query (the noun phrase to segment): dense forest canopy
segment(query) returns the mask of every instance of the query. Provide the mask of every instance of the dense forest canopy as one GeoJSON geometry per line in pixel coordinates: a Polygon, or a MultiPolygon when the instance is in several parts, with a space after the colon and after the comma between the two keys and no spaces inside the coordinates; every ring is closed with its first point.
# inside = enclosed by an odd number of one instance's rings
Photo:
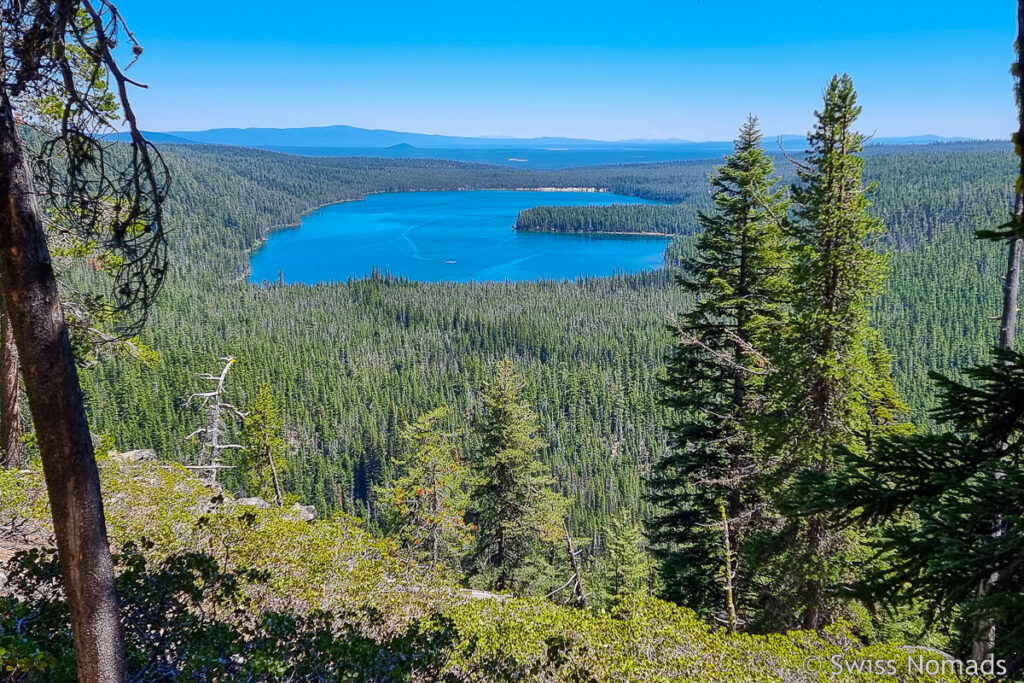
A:
{"type": "MultiPolygon", "coordinates": [[[[756,115],[748,113],[729,151],[719,158],[554,169],[509,156],[510,167],[417,158],[307,156],[144,136],[128,93],[146,86],[125,73],[146,52],[112,0],[0,0],[0,669],[11,682],[304,681],[720,681],[987,680],[1024,673],[1024,355],[1017,350],[1020,275],[1024,262],[1024,0],[1018,1],[1014,77],[1018,132],[1006,141],[870,147],[853,76],[836,72],[826,86],[799,154],[766,140],[756,115]],[[369,213],[383,193],[411,204],[432,198],[434,236],[476,240],[477,251],[509,252],[528,241],[573,244],[572,250],[502,257],[510,268],[542,254],[531,273],[613,272],[576,248],[594,233],[661,235],[664,239],[600,239],[617,268],[630,266],[621,243],[656,245],[636,265],[660,267],[631,274],[512,281],[424,282],[373,265],[387,229],[401,235],[425,261],[396,212],[375,211],[383,226],[343,232],[316,256],[359,264],[347,280],[295,285],[251,267],[274,231],[305,229],[292,254],[307,260],[302,238],[322,236],[302,218],[334,203],[369,213]],[[485,220],[520,210],[514,230],[581,234],[517,236],[504,227],[493,251],[467,221],[455,222],[474,199],[511,199],[485,220]],[[638,205],[534,206],[532,191],[609,193],[638,205]],[[541,270],[559,259],[583,270],[541,270]]],[[[549,204],[580,196],[548,195],[549,204]]]]}
{"type": "MultiPolygon", "coordinates": [[[[166,212],[172,239],[173,273],[143,339],[162,356],[158,368],[125,359],[104,359],[82,375],[94,426],[122,448],[155,448],[163,457],[189,461],[197,447],[184,439],[197,425],[198,414],[182,405],[197,386],[196,374],[213,370],[222,355],[239,359],[229,384],[237,404],[244,405],[265,382],[279,399],[292,450],[284,475],[288,489],[325,510],[336,506],[374,519],[374,486],[386,482],[403,447],[397,433],[405,423],[447,402],[456,426],[480,400],[476,388],[494,362],[509,356],[522,374],[550,445],[543,453],[562,492],[571,496],[573,532],[594,538],[608,516],[625,507],[641,514],[646,506],[643,481],[651,463],[664,452],[666,414],[655,383],[671,343],[664,321],[689,305],[667,271],[573,282],[419,283],[381,276],[345,284],[253,286],[247,283],[247,256],[270,230],[296,224],[303,213],[328,203],[359,198],[370,192],[535,187],[593,187],[675,203],[665,209],[686,216],[711,207],[706,178],[718,161],[533,171],[438,161],[303,157],[229,147],[172,145],[162,147],[176,179],[166,212]]],[[[874,319],[893,353],[897,384],[919,420],[930,402],[928,371],[954,372],[976,360],[990,346],[1003,258],[997,246],[973,240],[973,229],[1000,224],[1010,202],[1013,173],[1012,151],[1006,143],[964,143],[921,147],[867,148],[866,179],[879,182],[872,209],[889,227],[881,247],[891,252],[888,285],[874,308],[874,319]]],[[[779,171],[787,179],[793,172],[780,160],[779,171]]],[[[686,236],[675,250],[693,248],[686,236]]]]}
{"type": "Polygon", "coordinates": [[[664,206],[658,205],[619,205],[599,207],[589,206],[541,206],[521,211],[516,219],[516,229],[522,231],[562,232],[575,233],[629,233],[673,235],[693,233],[694,209],[686,204],[664,206]]]}

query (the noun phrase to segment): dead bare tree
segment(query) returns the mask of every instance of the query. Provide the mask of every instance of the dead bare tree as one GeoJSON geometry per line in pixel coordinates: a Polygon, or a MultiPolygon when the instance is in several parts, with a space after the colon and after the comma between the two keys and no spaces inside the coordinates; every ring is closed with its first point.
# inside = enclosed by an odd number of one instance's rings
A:
{"type": "Polygon", "coordinates": [[[726,621],[729,633],[736,633],[738,626],[738,621],[734,598],[734,564],[735,560],[729,527],[730,523],[725,505],[720,505],[722,523],[724,558],[724,574],[723,578],[725,591],[726,621]]]}
{"type": "Polygon", "coordinates": [[[563,530],[566,543],[566,551],[573,573],[573,602],[575,606],[582,608],[587,606],[588,602],[588,598],[583,580],[582,571],[579,559],[580,551],[575,549],[566,521],[563,519],[563,530]]]}
{"type": "Polygon", "coordinates": [[[133,56],[142,54],[116,7],[107,0],[0,0],[0,279],[3,307],[16,347],[31,416],[38,428],[39,448],[49,496],[80,681],[124,681],[126,673],[120,617],[96,464],[73,352],[47,240],[47,230],[58,229],[99,244],[122,257],[108,309],[121,315],[126,334],[139,329],[166,272],[166,242],[160,218],[168,175],[158,155],[139,130],[126,93],[131,83],[113,57],[120,36],[126,36],[133,56]],[[127,126],[129,143],[118,145],[107,136],[127,126]]]}
{"type": "Polygon", "coordinates": [[[206,472],[211,482],[216,482],[219,471],[223,469],[233,469],[233,466],[224,465],[221,457],[225,450],[239,450],[244,448],[242,445],[224,442],[227,437],[225,419],[226,415],[241,419],[246,415],[225,400],[227,375],[235,362],[234,357],[223,357],[225,364],[219,374],[203,373],[198,376],[201,380],[214,383],[214,388],[209,391],[193,393],[186,402],[186,406],[198,400],[205,411],[204,424],[189,435],[187,440],[196,439],[202,444],[197,463],[186,467],[206,472]]]}
{"type": "Polygon", "coordinates": [[[565,543],[565,548],[572,574],[566,582],[546,595],[548,600],[566,588],[571,587],[571,593],[570,604],[575,607],[582,608],[586,607],[588,603],[588,595],[585,588],[580,561],[580,550],[576,550],[566,522],[563,518],[562,525],[565,543]]]}

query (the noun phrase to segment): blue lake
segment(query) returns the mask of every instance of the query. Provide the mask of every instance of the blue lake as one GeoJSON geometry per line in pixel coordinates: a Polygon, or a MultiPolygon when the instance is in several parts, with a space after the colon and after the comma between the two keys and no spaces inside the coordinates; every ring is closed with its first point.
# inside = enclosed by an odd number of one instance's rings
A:
{"type": "Polygon", "coordinates": [[[369,195],[366,200],[330,205],[303,218],[300,228],[275,232],[250,259],[252,283],[283,280],[312,284],[368,276],[374,270],[419,281],[482,281],[566,279],[660,268],[668,237],[564,234],[517,232],[512,229],[520,210],[542,205],[598,205],[651,203],[641,199],[604,193],[516,191],[469,191],[465,192],[418,192],[369,195]]]}
{"type": "MultiPolygon", "coordinates": [[[[382,148],[270,146],[266,148],[291,154],[318,156],[395,158],[427,158],[500,165],[534,169],[554,169],[594,165],[647,163],[701,159],[719,159],[722,155],[732,153],[734,146],[732,142],[710,142],[681,145],[669,145],[634,147],[619,145],[594,148],[543,148],[531,147],[489,148],[422,148],[405,146],[382,148]]],[[[795,142],[789,148],[791,152],[804,147],[795,142]]]]}

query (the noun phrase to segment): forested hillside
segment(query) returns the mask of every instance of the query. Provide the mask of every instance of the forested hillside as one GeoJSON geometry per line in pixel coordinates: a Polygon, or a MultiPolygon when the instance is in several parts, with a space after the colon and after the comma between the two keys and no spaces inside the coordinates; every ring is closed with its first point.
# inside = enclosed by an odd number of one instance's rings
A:
{"type": "MultiPolygon", "coordinates": [[[[1018,0],[1011,70],[1017,125],[1010,139],[1008,7],[938,13],[926,3],[792,12],[746,3],[743,23],[725,3],[667,3],[612,13],[562,5],[450,16],[419,3],[282,13],[218,7],[88,0],[5,1],[0,24],[0,670],[8,683],[306,682],[809,682],[1024,680],[1024,353],[1019,352],[1020,281],[1024,260],[1024,0],[1018,0]],[[145,130],[339,121],[336,117],[405,129],[436,125],[453,152],[399,144],[383,149],[226,146],[205,135],[251,138],[268,129],[212,129],[194,138],[145,130]],[[923,125],[954,137],[875,138],[871,133],[923,125]],[[472,136],[543,134],[546,128],[619,141],[472,136]],[[824,63],[837,66],[812,110],[807,99],[824,63]],[[676,136],[714,138],[739,121],[732,143],[691,143],[676,136]],[[925,52],[934,72],[966,78],[917,79],[925,52]],[[560,21],[536,22],[530,10],[561,11],[560,21]],[[862,102],[854,76],[871,85],[862,102]]],[[[321,130],[384,138],[393,132],[332,126],[321,130]]]]}
{"type": "MultiPolygon", "coordinates": [[[[285,476],[286,488],[321,508],[339,507],[374,518],[374,486],[386,481],[402,448],[396,434],[404,423],[444,403],[451,405],[451,427],[460,428],[479,399],[476,387],[495,361],[509,356],[527,382],[527,395],[539,413],[548,448],[543,453],[563,491],[571,496],[574,533],[592,538],[611,511],[646,506],[643,478],[651,462],[665,452],[665,414],[656,380],[671,344],[666,322],[689,305],[666,272],[577,282],[438,284],[406,282],[381,276],[344,285],[249,285],[246,258],[272,227],[295,224],[302,213],[321,205],[383,191],[534,187],[593,187],[680,204],[667,209],[683,217],[711,207],[706,183],[713,161],[539,172],[437,161],[309,158],[225,147],[165,146],[175,181],[167,209],[174,268],[143,339],[162,356],[157,368],[126,359],[104,359],[82,374],[95,429],[110,434],[120,448],[157,448],[162,457],[190,460],[199,448],[185,439],[201,418],[185,401],[198,387],[197,373],[214,371],[224,355],[238,358],[227,387],[233,402],[245,407],[265,381],[279,399],[292,447],[285,476]]],[[[956,369],[978,358],[994,342],[999,280],[1004,258],[998,248],[973,240],[973,230],[1002,222],[1013,175],[1011,149],[1002,143],[870,149],[866,176],[881,183],[873,211],[887,223],[892,272],[874,315],[894,355],[897,382],[919,419],[926,404],[926,371],[956,369]]]]}

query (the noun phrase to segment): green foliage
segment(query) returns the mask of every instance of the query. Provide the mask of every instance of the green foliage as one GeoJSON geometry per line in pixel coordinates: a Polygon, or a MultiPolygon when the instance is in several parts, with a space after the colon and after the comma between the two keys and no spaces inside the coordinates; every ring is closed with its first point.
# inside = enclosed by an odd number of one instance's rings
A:
{"type": "Polygon", "coordinates": [[[400,473],[378,496],[382,504],[393,506],[392,515],[384,514],[385,518],[394,517],[385,530],[422,560],[457,567],[472,541],[472,530],[464,518],[469,504],[468,489],[469,468],[460,458],[451,434],[440,432],[438,422],[448,417],[449,409],[443,406],[423,416],[405,427],[401,435],[409,443],[410,453],[405,461],[397,463],[400,473]]]}
{"type": "Polygon", "coordinates": [[[243,433],[245,440],[244,447],[233,460],[239,469],[244,489],[249,495],[275,501],[280,506],[283,502],[283,492],[280,488],[279,479],[287,452],[287,448],[283,431],[283,424],[278,412],[273,395],[268,385],[260,384],[255,399],[244,418],[243,433]]]}
{"type": "MultiPolygon", "coordinates": [[[[673,447],[669,455],[658,461],[651,483],[657,511],[650,526],[668,597],[710,616],[725,607],[718,569],[724,561],[719,507],[726,506],[733,557],[739,557],[742,535],[759,520],[763,505],[756,478],[762,469],[753,430],[757,419],[772,409],[763,380],[768,371],[766,351],[783,320],[787,298],[786,264],[782,228],[789,206],[782,190],[777,188],[772,159],[763,151],[756,119],[750,118],[741,130],[734,151],[711,179],[716,212],[699,214],[703,231],[696,241],[695,256],[685,260],[680,285],[697,299],[695,305],[673,327],[678,342],[668,363],[665,380],[672,417],[669,427],[673,447]]],[[[735,585],[745,584],[747,569],[741,560],[735,585]]],[[[743,586],[738,602],[746,602],[748,591],[743,586]]]]}
{"type": "Polygon", "coordinates": [[[990,361],[965,371],[970,383],[960,383],[936,374],[940,400],[933,414],[942,431],[883,439],[867,455],[846,448],[842,453],[842,467],[830,475],[804,471],[801,486],[806,508],[846,526],[882,524],[871,544],[877,560],[864,567],[859,589],[870,599],[892,609],[919,604],[961,626],[961,647],[979,635],[968,625],[989,622],[996,626],[998,656],[1018,660],[1024,652],[1024,633],[1020,621],[1024,575],[1019,564],[1023,540],[1017,532],[1024,518],[1020,492],[1024,484],[1020,447],[1024,438],[1024,355],[1008,350],[997,350],[990,361]]]}
{"type": "Polygon", "coordinates": [[[604,607],[614,607],[625,599],[651,595],[655,593],[657,567],[648,549],[648,543],[641,525],[632,519],[627,511],[611,519],[604,538],[605,552],[593,561],[588,574],[587,587],[596,605],[604,607]]]}
{"type": "MultiPolygon", "coordinates": [[[[172,555],[158,562],[152,561],[132,543],[115,556],[129,671],[134,682],[199,681],[203,682],[300,680],[323,681],[412,680],[413,674],[430,676],[441,668],[437,656],[450,636],[440,620],[433,621],[428,632],[415,621],[395,636],[374,640],[336,615],[315,609],[305,612],[258,611],[248,591],[268,578],[265,573],[241,569],[228,572],[209,554],[191,552],[172,555]]],[[[8,562],[7,596],[0,597],[0,662],[11,681],[60,683],[77,681],[69,624],[56,555],[35,550],[20,553],[8,562]]]]}
{"type": "MultiPolygon", "coordinates": [[[[905,675],[908,653],[897,647],[857,647],[843,627],[819,636],[801,633],[788,636],[728,636],[700,622],[691,612],[655,600],[627,599],[611,615],[561,608],[540,600],[472,601],[444,607],[428,618],[414,620],[398,634],[373,639],[331,613],[315,610],[304,612],[252,612],[246,590],[262,578],[255,572],[224,570],[213,557],[198,553],[175,555],[156,563],[131,546],[118,555],[118,587],[126,630],[129,669],[135,681],[329,681],[334,682],[385,681],[511,682],[525,680],[566,681],[714,681],[725,683],[804,681],[963,681],[953,675],[905,675]],[[834,665],[871,666],[871,660],[893,661],[900,675],[829,675],[834,665]],[[808,658],[822,662],[824,674],[806,673],[808,658]]],[[[56,557],[33,550],[10,561],[10,582],[19,597],[0,597],[0,663],[10,679],[22,682],[73,683],[75,675],[68,620],[61,593],[56,557]]],[[[935,666],[935,654],[919,655],[935,666]]]]}
{"type": "Polygon", "coordinates": [[[731,636],[700,621],[692,611],[651,599],[626,599],[610,614],[565,609],[538,600],[485,601],[464,605],[451,612],[459,636],[446,669],[456,681],[639,681],[649,682],[690,681],[725,683],[840,681],[953,681],[956,675],[920,675],[906,669],[908,656],[933,660],[934,652],[912,653],[895,646],[859,646],[845,625],[838,625],[819,635],[799,632],[786,635],[758,636],[743,634],[731,636]],[[897,675],[833,672],[832,666],[864,666],[871,660],[894,661],[897,675]],[[807,672],[808,664],[821,662],[821,673],[807,672]]]}
{"type": "Polygon", "coordinates": [[[516,230],[527,231],[581,233],[626,233],[672,235],[693,235],[697,217],[691,204],[670,205],[614,204],[609,206],[540,206],[521,211],[517,217],[516,230]]]}
{"type": "MultiPolygon", "coordinates": [[[[909,429],[902,415],[905,409],[893,387],[888,354],[870,326],[870,310],[875,297],[882,291],[886,259],[875,249],[884,223],[869,213],[871,188],[862,181],[864,136],[851,129],[861,111],[851,78],[834,76],[810,138],[811,151],[798,168],[799,184],[793,188],[795,208],[791,234],[793,249],[791,314],[774,357],[775,371],[771,380],[783,418],[771,420],[767,432],[773,465],[762,483],[778,507],[784,506],[791,493],[793,471],[809,466],[825,473],[834,467],[834,443],[861,451],[875,438],[909,429]]],[[[765,568],[761,578],[766,605],[759,617],[762,624],[773,628],[799,626],[818,628],[847,612],[839,592],[853,577],[850,567],[863,552],[856,533],[832,530],[817,516],[791,515],[780,519],[757,541],[756,562],[765,568]]]]}
{"type": "MultiPolygon", "coordinates": [[[[314,607],[340,615],[378,637],[399,632],[414,618],[425,615],[424,606],[435,601],[446,602],[458,591],[450,571],[426,565],[412,565],[390,539],[377,538],[367,532],[359,520],[340,514],[320,517],[309,523],[291,508],[262,508],[238,503],[179,465],[148,460],[134,461],[125,455],[115,454],[99,458],[109,536],[115,549],[134,542],[149,561],[160,562],[173,555],[200,553],[212,556],[224,571],[255,571],[264,576],[249,597],[259,602],[250,605],[253,611],[303,611],[314,607]]],[[[18,547],[44,546],[52,529],[41,470],[34,468],[27,471],[0,471],[0,501],[3,505],[5,536],[18,547]]]]}
{"type": "Polygon", "coordinates": [[[545,549],[544,544],[554,542],[560,535],[565,502],[552,488],[554,480],[538,457],[539,450],[546,445],[539,435],[538,416],[522,397],[523,381],[515,372],[512,362],[506,359],[498,363],[493,378],[483,384],[483,413],[476,426],[482,445],[470,462],[475,481],[471,496],[476,542],[469,565],[470,573],[479,576],[489,587],[501,591],[510,590],[520,594],[530,590],[522,570],[539,561],[545,549]]]}

